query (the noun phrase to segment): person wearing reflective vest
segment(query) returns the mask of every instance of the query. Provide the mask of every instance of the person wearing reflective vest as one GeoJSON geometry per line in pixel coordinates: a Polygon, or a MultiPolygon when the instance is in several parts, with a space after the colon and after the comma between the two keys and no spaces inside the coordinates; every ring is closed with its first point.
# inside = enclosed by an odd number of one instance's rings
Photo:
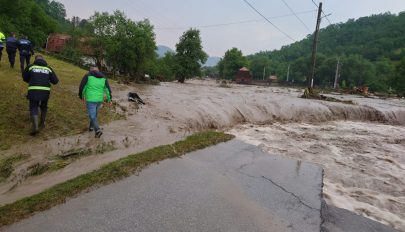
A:
{"type": "Polygon", "coordinates": [[[97,67],[91,67],[89,73],[84,76],[81,82],[79,89],[79,95],[80,99],[85,100],[89,118],[90,122],[89,131],[95,131],[95,137],[100,138],[103,133],[98,124],[97,117],[98,111],[104,101],[111,102],[112,97],[111,93],[111,89],[108,82],[103,73],[99,71],[97,67]]]}
{"type": "Polygon", "coordinates": [[[47,63],[41,55],[37,55],[33,64],[27,66],[23,72],[23,80],[29,84],[27,97],[29,100],[29,107],[32,124],[32,128],[31,135],[34,136],[39,132],[39,129],[45,128],[45,122],[48,109],[48,100],[50,96],[51,84],[56,85],[59,81],[57,76],[51,67],[49,67],[47,63]],[[38,117],[39,107],[41,111],[40,123],[38,117]]]}
{"type": "Polygon", "coordinates": [[[4,48],[5,39],[6,39],[4,34],[1,32],[0,33],[0,62],[2,57],[2,52],[4,48]]]}

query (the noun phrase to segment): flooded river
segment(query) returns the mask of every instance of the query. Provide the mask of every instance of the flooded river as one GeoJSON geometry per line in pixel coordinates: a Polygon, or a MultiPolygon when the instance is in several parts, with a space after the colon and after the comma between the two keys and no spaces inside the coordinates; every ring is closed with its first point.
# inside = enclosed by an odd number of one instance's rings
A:
{"type": "Polygon", "coordinates": [[[266,126],[246,125],[239,126],[229,131],[242,141],[259,146],[263,150],[273,155],[277,155],[299,160],[305,160],[319,165],[324,168],[324,199],[330,204],[376,220],[405,232],[405,127],[369,123],[346,121],[337,121],[326,123],[311,124],[301,123],[276,124],[266,126]]]}
{"type": "Polygon", "coordinates": [[[66,137],[34,142],[14,147],[4,152],[4,156],[15,154],[30,154],[30,158],[17,167],[10,178],[0,184],[0,204],[5,204],[39,192],[56,184],[96,169],[105,164],[123,157],[160,145],[171,143],[200,130],[213,129],[229,131],[242,140],[257,145],[272,154],[310,161],[321,165],[325,170],[325,187],[324,194],[327,201],[335,206],[344,208],[380,221],[405,231],[405,127],[405,100],[399,99],[385,100],[343,95],[332,95],[336,98],[355,101],[354,105],[314,100],[301,99],[302,89],[230,85],[224,88],[214,81],[190,80],[186,84],[172,83],[163,83],[158,86],[131,86],[112,84],[117,110],[126,115],[126,119],[104,125],[104,136],[99,140],[94,139],[94,135],[87,133],[66,137]],[[114,150],[101,154],[84,157],[60,170],[38,176],[27,176],[26,168],[33,164],[49,162],[56,155],[73,149],[95,147],[103,143],[114,144],[114,150]],[[147,104],[139,107],[127,101],[128,91],[136,91],[147,104]]]}

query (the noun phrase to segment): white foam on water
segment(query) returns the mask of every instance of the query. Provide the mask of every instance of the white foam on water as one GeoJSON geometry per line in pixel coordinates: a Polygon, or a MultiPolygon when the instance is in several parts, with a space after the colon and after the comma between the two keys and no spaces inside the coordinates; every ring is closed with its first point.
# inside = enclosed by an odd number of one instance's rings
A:
{"type": "Polygon", "coordinates": [[[404,232],[405,230],[405,127],[381,124],[347,121],[337,121],[316,124],[296,123],[277,123],[267,126],[245,125],[239,126],[229,131],[241,140],[259,147],[270,154],[284,156],[295,159],[303,160],[318,164],[325,169],[324,186],[324,197],[327,202],[337,207],[346,209],[388,225],[404,232]]]}

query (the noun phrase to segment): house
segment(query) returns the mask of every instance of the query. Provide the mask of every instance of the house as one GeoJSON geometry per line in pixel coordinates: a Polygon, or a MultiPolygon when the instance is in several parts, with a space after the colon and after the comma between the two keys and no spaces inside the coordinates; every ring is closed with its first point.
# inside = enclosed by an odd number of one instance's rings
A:
{"type": "Polygon", "coordinates": [[[278,83],[278,77],[274,75],[271,75],[271,77],[270,75],[268,79],[269,83],[270,84],[274,84],[278,83]]]}
{"type": "MultiPolygon", "coordinates": [[[[72,36],[71,36],[67,34],[54,33],[49,35],[47,40],[46,49],[47,52],[60,53],[64,50],[68,43],[72,40],[72,36]]],[[[76,48],[81,51],[81,53],[85,55],[86,56],[93,56],[95,52],[94,52],[92,48],[87,45],[86,42],[90,39],[86,37],[82,37],[78,39],[78,43],[76,44],[76,48]]]]}
{"type": "Polygon", "coordinates": [[[46,47],[46,51],[51,52],[57,53],[61,53],[67,44],[71,39],[71,36],[66,34],[54,33],[48,36],[46,47]]]}
{"type": "Polygon", "coordinates": [[[239,70],[236,75],[235,78],[236,83],[241,84],[249,84],[251,83],[253,78],[249,70],[245,67],[244,67],[240,69],[239,70]]]}
{"type": "MultiPolygon", "coordinates": [[[[80,37],[76,42],[75,48],[80,51],[82,55],[81,60],[81,64],[87,66],[98,65],[107,67],[106,70],[111,70],[111,68],[107,66],[105,60],[99,61],[101,63],[97,65],[97,61],[94,58],[96,51],[86,43],[91,39],[88,37],[80,37]]],[[[70,41],[72,41],[72,36],[67,34],[53,33],[48,36],[47,41],[46,47],[46,51],[52,53],[62,53],[70,41]]]]}

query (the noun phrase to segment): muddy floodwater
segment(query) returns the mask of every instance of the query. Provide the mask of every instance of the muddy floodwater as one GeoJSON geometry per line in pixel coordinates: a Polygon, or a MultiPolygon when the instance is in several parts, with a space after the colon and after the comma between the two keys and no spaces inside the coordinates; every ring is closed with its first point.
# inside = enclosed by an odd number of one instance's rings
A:
{"type": "Polygon", "coordinates": [[[293,88],[246,86],[230,84],[221,87],[215,81],[201,80],[189,80],[186,84],[172,83],[162,83],[158,86],[131,86],[112,84],[117,112],[125,114],[126,119],[103,125],[104,133],[101,139],[94,139],[94,134],[86,133],[73,136],[44,140],[35,140],[30,143],[13,147],[7,151],[2,151],[2,156],[10,156],[14,154],[26,154],[29,158],[17,163],[11,176],[0,184],[0,206],[42,191],[54,185],[98,168],[105,164],[123,157],[160,145],[172,143],[200,130],[213,129],[228,131],[242,140],[259,146],[271,154],[309,161],[321,165],[325,170],[325,184],[324,195],[328,203],[374,219],[401,230],[405,230],[405,99],[378,99],[334,94],[330,96],[343,100],[351,100],[356,104],[350,104],[302,99],[298,97],[304,91],[293,88]],[[39,167],[55,163],[55,158],[76,149],[92,149],[92,153],[76,159],[59,169],[33,175],[30,167],[39,167]],[[128,91],[136,91],[147,104],[139,105],[126,101],[128,91]]]}
{"type": "Polygon", "coordinates": [[[301,123],[275,124],[266,126],[246,125],[239,126],[229,131],[243,141],[257,146],[271,154],[283,156],[295,159],[308,161],[324,167],[324,198],[329,204],[346,209],[384,223],[401,230],[405,231],[405,127],[369,123],[346,121],[336,121],[327,123],[311,124],[301,123]]]}

